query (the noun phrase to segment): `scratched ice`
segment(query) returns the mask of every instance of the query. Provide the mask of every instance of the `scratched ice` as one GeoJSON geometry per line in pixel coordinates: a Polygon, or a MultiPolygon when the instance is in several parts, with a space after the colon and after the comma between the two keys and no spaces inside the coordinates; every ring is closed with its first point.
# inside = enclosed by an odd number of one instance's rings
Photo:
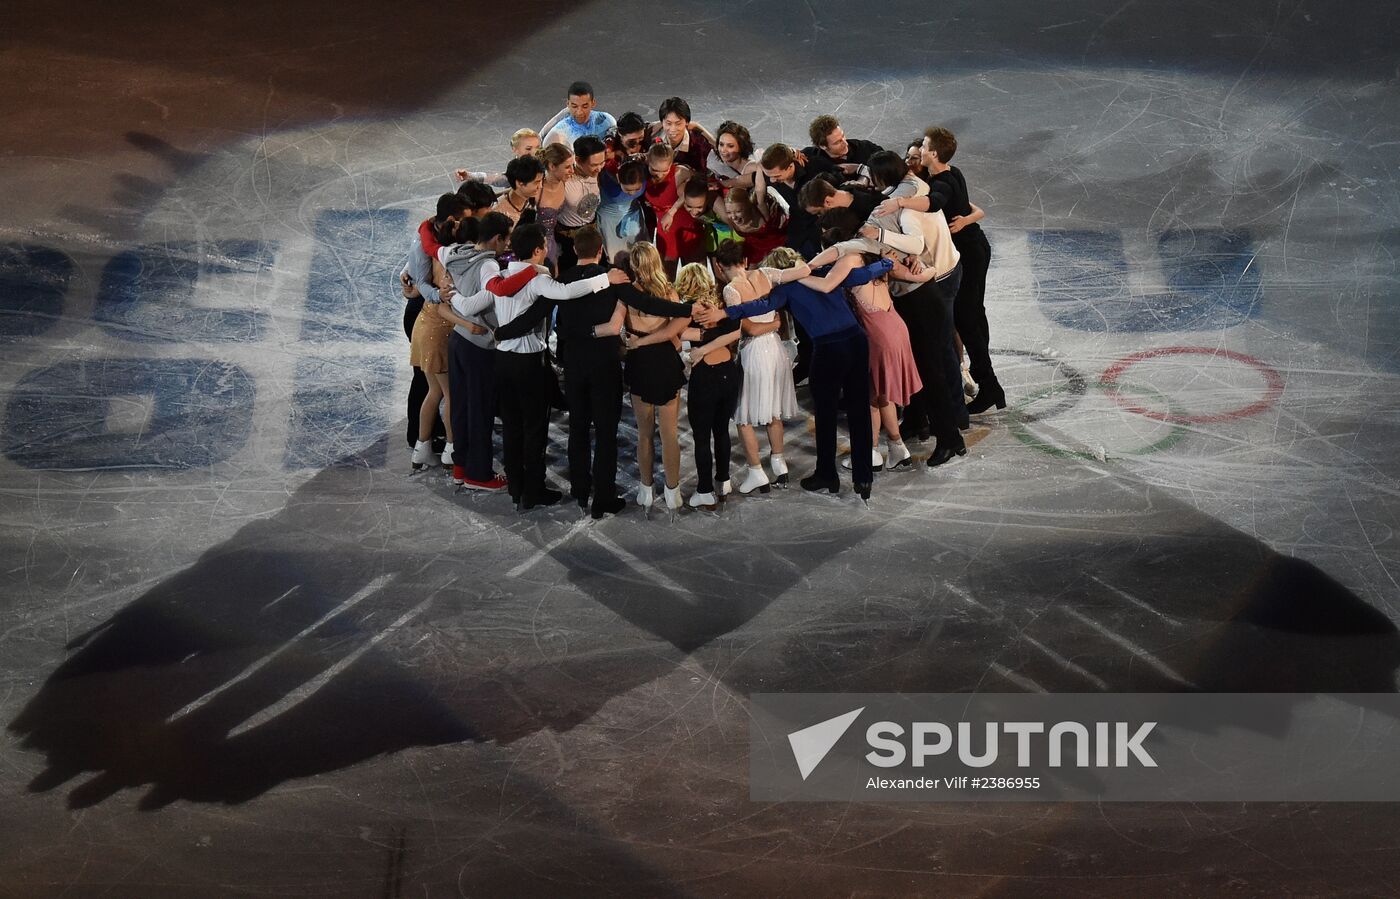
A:
{"type": "MultiPolygon", "coordinates": [[[[257,102],[258,114],[184,147],[142,117],[110,113],[126,144],[100,171],[149,156],[167,180],[118,180],[86,204],[17,192],[19,212],[0,210],[0,401],[3,405],[0,746],[0,885],[22,894],[198,895],[713,894],[855,893],[1187,893],[1367,892],[1395,877],[1393,814],[1362,809],[757,806],[747,801],[746,694],[757,691],[1393,691],[1400,657],[1395,440],[1400,427],[1395,64],[1381,65],[1386,13],[1343,24],[1367,50],[1307,57],[1315,11],[1244,3],[1212,12],[1206,48],[1159,6],[960,11],[966,52],[943,55],[949,21],[912,4],[863,22],[826,5],[582,6],[519,37],[515,53],[449,72],[425,105],[323,113],[284,125],[280,90],[257,102]],[[658,39],[635,59],[597,57],[586,74],[615,114],[679,93],[708,128],[729,117],[749,125],[759,149],[778,139],[805,146],[812,116],[833,111],[847,133],[902,150],[933,121],[950,126],[993,247],[988,306],[995,360],[1012,408],[973,422],[968,456],[942,469],[878,475],[872,503],[790,490],[727,500],[719,514],[638,510],[595,524],[569,505],[517,516],[505,497],[455,494],[440,471],[410,476],[403,425],[408,353],[393,276],[413,231],[457,166],[499,170],[508,134],[555,112],[577,41],[619,27],[658,39]],[[639,83],[636,64],[713,41],[745,66],[681,66],[639,83]]],[[[805,391],[803,413],[788,423],[788,460],[797,478],[810,472],[815,446],[805,391]]],[[[565,419],[551,422],[549,479],[566,486],[565,419]]],[[[624,413],[620,486],[636,491],[635,426],[624,413]]],[[[75,159],[48,154],[63,179],[99,178],[75,159]]],[[[683,491],[695,488],[692,444],[683,426],[683,491]]],[[[19,184],[46,176],[37,161],[10,161],[19,184]]],[[[286,55],[314,65],[323,46],[286,55]]]]}

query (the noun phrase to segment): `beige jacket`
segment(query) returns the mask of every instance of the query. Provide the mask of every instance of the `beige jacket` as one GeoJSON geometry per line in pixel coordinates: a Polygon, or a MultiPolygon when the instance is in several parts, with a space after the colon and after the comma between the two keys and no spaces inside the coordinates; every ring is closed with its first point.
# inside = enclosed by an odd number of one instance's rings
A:
{"type": "MultiPolygon", "coordinates": [[[[935,272],[934,280],[940,280],[950,274],[960,261],[960,252],[955,248],[944,212],[919,212],[902,208],[896,216],[872,215],[867,223],[881,229],[877,239],[856,238],[836,245],[842,254],[853,252],[885,253],[889,249],[918,257],[921,262],[935,272]]],[[[921,196],[928,193],[928,186],[916,176],[909,176],[893,188],[885,190],[892,197],[921,196]]],[[[907,293],[921,285],[893,280],[890,286],[893,295],[907,293]]]]}

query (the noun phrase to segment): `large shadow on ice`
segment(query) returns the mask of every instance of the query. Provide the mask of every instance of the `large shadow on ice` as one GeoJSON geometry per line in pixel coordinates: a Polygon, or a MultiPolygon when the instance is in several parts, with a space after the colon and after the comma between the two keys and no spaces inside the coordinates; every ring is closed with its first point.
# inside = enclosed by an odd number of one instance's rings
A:
{"type": "Polygon", "coordinates": [[[288,780],[337,769],[408,747],[474,741],[508,744],[543,729],[563,732],[592,716],[609,699],[672,671],[690,653],[747,622],[800,579],[812,552],[833,557],[860,545],[878,524],[874,518],[819,541],[794,543],[779,551],[788,561],[753,579],[737,597],[715,561],[689,566],[671,561],[689,553],[685,534],[631,512],[629,518],[578,530],[575,506],[521,517],[502,494],[471,506],[482,535],[477,549],[439,553],[417,523],[467,501],[440,489],[425,490],[422,513],[397,524],[374,486],[399,477],[359,466],[330,466],[304,483],[276,516],[251,524],[68,645],[70,654],[10,725],[25,747],[46,754],[49,765],[30,785],[35,792],[67,787],[71,807],[90,806],[125,788],[146,787],[140,806],[151,810],[179,799],[237,804],[288,780]],[[616,629],[641,635],[543,654],[531,645],[460,652],[442,643],[445,629],[470,635],[478,621],[523,633],[531,626],[519,618],[534,598],[560,588],[560,576],[539,580],[519,576],[521,560],[533,554],[550,555],[573,566],[574,587],[631,623],[616,629]],[[558,542],[573,529],[579,534],[572,544],[558,542]]]}
{"type": "Polygon", "coordinates": [[[468,550],[441,551],[418,527],[424,516],[390,514],[404,494],[381,486],[395,477],[359,466],[331,466],[307,481],[276,516],[250,524],[68,646],[69,654],[10,725],[24,748],[45,754],[48,766],[30,785],[35,792],[67,788],[70,806],[89,807],[123,788],[144,787],[143,809],[179,800],[238,803],[289,780],[338,769],[405,748],[472,741],[508,744],[542,730],[564,732],[593,716],[609,700],[670,673],[689,659],[725,658],[717,675],[734,691],[954,691],[1041,688],[1054,691],[1384,692],[1393,690],[1400,640],[1388,619],[1314,566],[1289,558],[1148,487],[1129,508],[1095,522],[1075,510],[1105,507],[1104,491],[1122,492],[1067,462],[1063,484],[1028,512],[1002,511],[990,541],[977,511],[949,512],[927,522],[897,514],[919,486],[888,489],[868,512],[858,502],[798,496],[726,512],[724,520],[643,521],[638,510],[600,524],[577,519],[575,508],[516,516],[504,496],[465,501],[440,488],[423,494],[427,516],[465,514],[477,530],[468,550]],[[567,614],[602,616],[592,635],[558,647],[541,641],[567,614]],[[1051,531],[1011,527],[1019,514],[1039,526],[1061,514],[1072,527],[1051,531]],[[575,611],[540,611],[560,594],[573,598],[575,611]]]}

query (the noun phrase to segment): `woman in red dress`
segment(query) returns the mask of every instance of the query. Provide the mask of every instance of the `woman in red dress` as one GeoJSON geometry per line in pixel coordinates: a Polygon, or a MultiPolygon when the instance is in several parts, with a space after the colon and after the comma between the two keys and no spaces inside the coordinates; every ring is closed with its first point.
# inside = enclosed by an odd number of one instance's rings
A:
{"type": "Polygon", "coordinates": [[[648,178],[644,195],[656,218],[656,246],[661,255],[668,277],[674,277],[680,263],[703,259],[703,237],[697,222],[684,208],[684,185],[695,175],[689,167],[675,163],[675,152],[664,143],[652,144],[647,153],[648,178]]]}
{"type": "Polygon", "coordinates": [[[739,187],[729,190],[716,204],[717,211],[723,210],[722,219],[732,226],[743,237],[746,265],[756,266],[774,249],[784,244],[786,240],[786,230],[784,217],[778,209],[772,208],[767,218],[754,200],[751,191],[739,187]]]}

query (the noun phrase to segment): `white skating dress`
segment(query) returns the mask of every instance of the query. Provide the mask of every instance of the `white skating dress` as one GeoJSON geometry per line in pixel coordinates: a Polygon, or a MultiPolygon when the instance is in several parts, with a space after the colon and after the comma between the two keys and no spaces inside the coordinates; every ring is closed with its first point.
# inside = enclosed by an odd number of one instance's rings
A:
{"type": "MultiPolygon", "coordinates": [[[[743,371],[743,385],[739,403],[734,418],[735,423],[763,427],[773,421],[794,418],[799,412],[792,371],[793,360],[776,330],[756,337],[743,336],[738,353],[743,371]]],[[[726,304],[733,305],[765,296],[772,286],[761,272],[750,272],[750,283],[761,293],[746,300],[733,284],[725,285],[723,296],[726,304]]],[[[778,314],[776,310],[749,319],[756,323],[772,323],[778,314]]]]}

